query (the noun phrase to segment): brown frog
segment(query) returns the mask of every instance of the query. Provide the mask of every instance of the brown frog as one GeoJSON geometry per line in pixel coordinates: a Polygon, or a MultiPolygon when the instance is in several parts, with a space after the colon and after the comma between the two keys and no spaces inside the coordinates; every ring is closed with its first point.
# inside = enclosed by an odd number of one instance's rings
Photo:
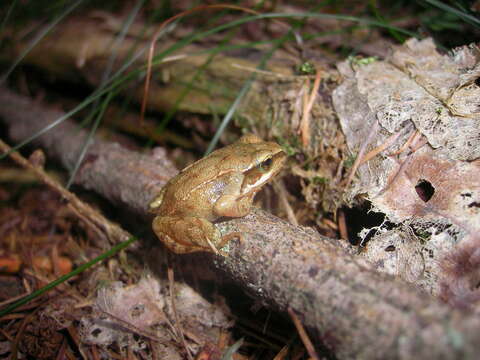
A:
{"type": "Polygon", "coordinates": [[[187,253],[201,251],[211,251],[216,253],[233,237],[238,234],[229,234],[223,237],[219,231],[212,222],[222,217],[242,217],[248,214],[251,208],[254,196],[263,186],[279,172],[286,158],[285,154],[280,146],[273,142],[266,142],[251,133],[240,138],[237,142],[213,152],[207,156],[188,166],[166,184],[149,206],[157,215],[153,221],[153,230],[159,238],[170,250],[176,253],[187,253]]]}

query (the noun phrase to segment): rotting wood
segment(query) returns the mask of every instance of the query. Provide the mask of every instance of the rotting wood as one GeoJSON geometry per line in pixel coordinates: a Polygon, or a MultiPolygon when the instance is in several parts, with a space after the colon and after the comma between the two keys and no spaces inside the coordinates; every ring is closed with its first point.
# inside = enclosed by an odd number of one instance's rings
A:
{"type": "MultiPolygon", "coordinates": [[[[468,313],[455,310],[406,284],[376,272],[365,262],[349,254],[341,241],[323,237],[311,229],[294,226],[260,210],[256,210],[246,217],[227,221],[219,225],[224,234],[233,231],[242,231],[243,242],[231,241],[228,258],[211,256],[216,266],[226,272],[260,301],[281,310],[293,309],[307,326],[314,329],[320,340],[331,348],[339,359],[355,358],[360,359],[390,358],[395,359],[427,358],[448,359],[475,359],[480,338],[480,320],[468,313]]],[[[122,148],[118,145],[96,140],[89,150],[76,180],[78,184],[98,192],[118,205],[142,212],[161,186],[174,172],[168,160],[140,154],[122,148]]],[[[0,89],[0,115],[14,141],[21,141],[64,114],[57,111],[47,110],[25,98],[14,94],[5,89],[0,89]]],[[[86,137],[85,133],[68,120],[35,140],[35,145],[44,147],[50,156],[57,159],[67,168],[71,168],[86,137]]]]}
{"type": "MultiPolygon", "coordinates": [[[[264,70],[257,69],[258,64],[266,52],[266,48],[242,49],[227,51],[211,48],[211,44],[203,44],[196,42],[168,54],[155,65],[148,98],[148,110],[167,113],[173,110],[218,116],[226,114],[245,83],[255,74],[255,80],[237,108],[236,121],[251,124],[257,130],[264,131],[278,138],[289,139],[292,131],[298,131],[302,125],[303,108],[310,107],[308,112],[315,121],[310,121],[302,131],[309,135],[303,140],[310,145],[303,150],[314,154],[322,151],[324,147],[338,142],[339,130],[330,99],[330,94],[339,79],[337,71],[320,56],[311,55],[308,60],[313,63],[322,76],[317,81],[316,100],[310,104],[302,104],[302,93],[315,81],[315,75],[299,75],[295,70],[302,63],[300,53],[291,55],[282,49],[278,50],[268,62],[264,70]]],[[[112,16],[73,18],[59,25],[27,54],[23,62],[36,67],[46,73],[64,81],[86,83],[93,87],[98,87],[113,55],[117,60],[112,67],[111,77],[133,56],[138,56],[122,74],[135,70],[140,72],[131,79],[117,86],[120,93],[138,103],[143,100],[143,87],[145,80],[141,71],[146,65],[146,55],[151,39],[143,37],[137,25],[118,46],[112,48],[119,30],[113,22],[119,20],[112,16]]],[[[174,31],[160,39],[156,49],[156,55],[160,55],[181,40],[189,30],[178,27],[174,31]]],[[[29,46],[28,39],[17,38],[13,42],[16,46],[0,56],[8,61],[14,59],[29,46]]],[[[146,27],[147,33],[152,33],[152,27],[146,27]]]]}

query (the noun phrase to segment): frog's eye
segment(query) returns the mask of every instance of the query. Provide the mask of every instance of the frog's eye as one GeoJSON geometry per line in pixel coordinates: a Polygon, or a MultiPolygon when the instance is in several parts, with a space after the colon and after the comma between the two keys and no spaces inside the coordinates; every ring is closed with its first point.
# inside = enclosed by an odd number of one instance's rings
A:
{"type": "Polygon", "coordinates": [[[273,163],[273,162],[272,158],[267,158],[267,159],[263,161],[258,165],[259,169],[266,171],[268,171],[271,167],[273,163]]]}
{"type": "Polygon", "coordinates": [[[272,158],[270,158],[266,159],[266,160],[262,162],[262,167],[269,168],[270,168],[273,162],[272,158]]]}

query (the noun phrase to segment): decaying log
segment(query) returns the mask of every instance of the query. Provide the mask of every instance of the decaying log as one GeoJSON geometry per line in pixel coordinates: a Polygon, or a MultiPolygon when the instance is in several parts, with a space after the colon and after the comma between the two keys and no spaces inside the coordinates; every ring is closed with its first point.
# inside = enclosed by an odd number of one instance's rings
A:
{"type": "MultiPolygon", "coordinates": [[[[200,114],[223,115],[227,113],[245,83],[255,75],[250,89],[239,103],[236,113],[239,122],[250,124],[257,130],[263,129],[274,137],[288,139],[291,132],[299,130],[305,98],[316,75],[298,75],[297,68],[302,62],[300,54],[291,54],[279,48],[270,59],[263,70],[256,69],[262,58],[266,56],[268,49],[242,49],[227,51],[211,50],[210,46],[197,43],[187,45],[174,52],[169,49],[183,39],[190,30],[180,27],[160,38],[155,51],[157,56],[167,53],[154,67],[148,98],[148,110],[167,113],[173,110],[200,114]]],[[[121,28],[120,20],[111,15],[73,18],[59,25],[27,54],[23,62],[65,81],[86,83],[93,87],[100,86],[105,72],[112,66],[111,76],[124,68],[123,76],[131,71],[138,71],[137,75],[115,88],[122,94],[141,104],[144,94],[144,78],[141,72],[147,63],[146,49],[150,46],[151,35],[145,37],[142,26],[148,35],[157,29],[140,24],[131,27],[127,37],[118,45],[114,45],[121,28]],[[118,60],[110,64],[112,56],[118,60]],[[126,69],[124,63],[131,63],[126,69]]],[[[338,147],[339,130],[330,99],[330,94],[339,78],[337,70],[326,64],[324,57],[312,54],[309,59],[321,74],[321,85],[311,111],[317,121],[310,123],[310,147],[303,149],[317,155],[332,143],[338,147]]],[[[11,62],[29,46],[29,39],[18,38],[13,41],[14,47],[0,56],[11,62]]]]}
{"type": "MultiPolygon", "coordinates": [[[[243,236],[242,242],[232,241],[229,245],[229,257],[211,256],[212,261],[218,268],[222,269],[263,302],[281,310],[291,308],[301,317],[306,325],[312,328],[322,341],[332,349],[338,358],[391,358],[408,359],[412,358],[465,359],[477,358],[477,346],[480,342],[480,321],[467,313],[452,309],[407,284],[372,270],[369,264],[349,254],[345,246],[339,241],[322,237],[310,229],[293,226],[259,209],[246,217],[227,221],[219,225],[222,232],[241,231],[243,236]]],[[[76,179],[76,183],[98,192],[118,205],[145,212],[147,205],[168,177],[174,174],[170,162],[123,149],[118,145],[96,140],[89,149],[76,179]]],[[[45,109],[5,89],[0,89],[0,115],[14,141],[21,141],[29,137],[36,131],[60,117],[62,113],[45,109]]],[[[35,145],[44,147],[50,156],[56,158],[67,168],[71,169],[86,137],[85,133],[67,120],[35,140],[35,145]]]]}

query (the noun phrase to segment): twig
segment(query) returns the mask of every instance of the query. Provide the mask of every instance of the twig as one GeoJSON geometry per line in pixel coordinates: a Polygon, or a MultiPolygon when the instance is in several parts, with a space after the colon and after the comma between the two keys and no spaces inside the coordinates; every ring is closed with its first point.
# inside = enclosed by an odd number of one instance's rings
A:
{"type": "Polygon", "coordinates": [[[24,293],[24,294],[13,297],[10,298],[1,302],[0,303],[0,308],[4,307],[4,306],[14,302],[30,294],[30,292],[29,292],[24,293]]]}
{"type": "Polygon", "coordinates": [[[319,358],[310,339],[298,317],[293,310],[289,307],[288,312],[292,320],[307,351],[311,358],[315,360],[319,360],[319,358]]]}
{"type": "Polygon", "coordinates": [[[397,133],[393,134],[386,139],[384,143],[369,152],[363,156],[360,162],[360,165],[362,165],[382,152],[394,144],[395,142],[402,133],[402,132],[398,131],[397,133]]]}
{"type": "Polygon", "coordinates": [[[401,148],[395,152],[391,153],[390,156],[394,156],[398,155],[402,153],[409,147],[412,142],[414,142],[419,133],[419,131],[417,130],[413,132],[401,148]]]}
{"type": "Polygon", "coordinates": [[[96,309],[111,318],[118,322],[117,326],[118,325],[126,330],[144,337],[152,341],[162,344],[169,344],[170,342],[159,338],[154,334],[144,330],[117,316],[109,312],[99,308],[96,309]]]}
{"type": "Polygon", "coordinates": [[[412,151],[412,153],[418,150],[426,144],[428,143],[428,141],[426,137],[423,136],[416,139],[414,143],[413,141],[410,147],[412,151]]]}
{"type": "MultiPolygon", "coordinates": [[[[162,31],[166,26],[176,20],[185,16],[202,10],[213,9],[230,9],[245,12],[256,15],[260,14],[256,11],[248,8],[235,5],[225,4],[214,4],[210,5],[200,5],[177,14],[162,22],[153,35],[150,43],[147,61],[147,71],[145,81],[144,91],[141,106],[140,123],[143,124],[143,120],[145,116],[152,73],[153,59],[155,52],[155,46],[162,31]]],[[[273,20],[276,22],[288,27],[286,24],[278,20],[273,20]]]]}
{"type": "Polygon", "coordinates": [[[275,189],[279,195],[281,203],[287,215],[289,222],[297,226],[299,225],[297,219],[293,210],[288,201],[287,194],[287,192],[283,183],[280,178],[280,180],[276,180],[272,183],[275,189]]]}
{"type": "Polygon", "coordinates": [[[286,75],[281,73],[264,70],[253,67],[242,65],[244,64],[238,64],[234,63],[233,62],[232,67],[248,71],[252,73],[256,73],[262,75],[266,77],[272,77],[287,80],[309,79],[314,78],[314,76],[310,75],[286,75]]]}
{"type": "Polygon", "coordinates": [[[185,349],[187,356],[189,360],[193,360],[193,357],[187,344],[185,338],[184,334],[176,308],[175,296],[174,285],[174,276],[173,267],[169,266],[167,271],[169,282],[170,290],[170,294],[172,310],[176,323],[177,336],[180,338],[181,342],[185,349]]]}
{"type": "Polygon", "coordinates": [[[315,80],[310,94],[307,101],[304,104],[302,119],[300,125],[300,130],[302,141],[303,146],[306,147],[310,144],[310,116],[313,105],[316,99],[320,83],[321,77],[321,72],[317,69],[315,80]]]}
{"type": "Polygon", "coordinates": [[[345,213],[342,209],[339,209],[338,212],[338,220],[337,218],[338,225],[338,229],[340,234],[340,238],[344,240],[348,240],[348,232],[346,224],[345,213]]]}
{"type": "MultiPolygon", "coordinates": [[[[129,239],[132,236],[117,225],[111,222],[94,209],[89,205],[83,202],[74,194],[67,190],[60,184],[46,173],[42,168],[34,166],[26,159],[17,152],[11,152],[9,155],[13,160],[21,166],[30,170],[37,175],[40,180],[60,195],[61,195],[63,199],[68,201],[77,214],[81,215],[80,219],[83,220],[88,219],[87,226],[88,224],[98,233],[103,233],[110,242],[113,242],[112,238],[119,242],[129,239]]],[[[12,149],[0,139],[0,150],[5,153],[9,152],[12,149]]]]}
{"type": "Polygon", "coordinates": [[[399,168],[391,180],[387,184],[384,189],[381,190],[376,196],[382,195],[389,190],[391,186],[395,183],[404,170],[413,158],[412,159],[412,154],[423,146],[427,143],[426,138],[420,141],[418,136],[415,135],[410,142],[410,147],[412,148],[412,152],[408,154],[406,158],[400,164],[399,168]]]}
{"type": "Polygon", "coordinates": [[[374,135],[376,135],[378,127],[378,121],[375,119],[373,119],[373,124],[372,128],[364,142],[361,146],[356,159],[354,163],[347,179],[346,182],[345,188],[348,188],[356,172],[362,161],[363,155],[367,147],[374,135]]]}
{"type": "MultiPolygon", "coordinates": [[[[12,353],[11,358],[12,360],[16,360],[18,355],[18,346],[25,329],[28,324],[36,315],[42,308],[42,306],[38,306],[35,310],[24,318],[21,323],[20,328],[19,328],[14,341],[11,345],[11,351],[12,353]]],[[[46,303],[51,300],[49,298],[48,300],[43,302],[43,304],[47,304],[46,303]]]]}

